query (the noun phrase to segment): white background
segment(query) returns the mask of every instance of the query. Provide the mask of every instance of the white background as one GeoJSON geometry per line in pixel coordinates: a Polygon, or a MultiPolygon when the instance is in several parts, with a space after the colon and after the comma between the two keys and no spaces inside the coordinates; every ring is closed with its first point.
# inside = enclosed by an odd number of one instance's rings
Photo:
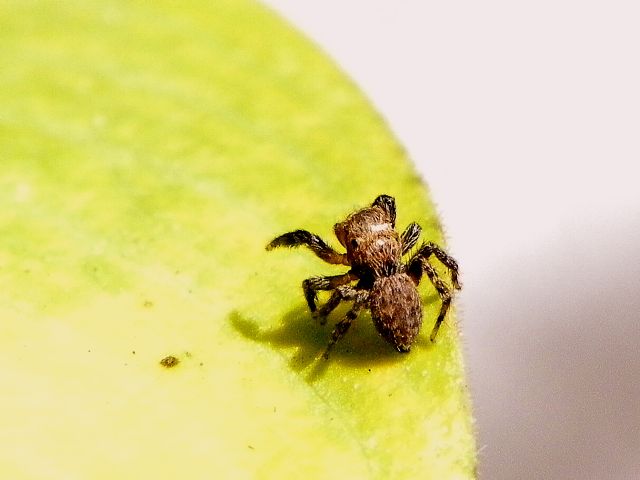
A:
{"type": "Polygon", "coordinates": [[[270,4],[327,51],[362,88],[387,120],[430,186],[449,236],[449,247],[462,266],[464,289],[457,301],[478,428],[481,478],[491,479],[639,479],[640,470],[640,4],[632,1],[575,1],[561,0],[460,2],[401,1],[269,0],[270,4]]]}

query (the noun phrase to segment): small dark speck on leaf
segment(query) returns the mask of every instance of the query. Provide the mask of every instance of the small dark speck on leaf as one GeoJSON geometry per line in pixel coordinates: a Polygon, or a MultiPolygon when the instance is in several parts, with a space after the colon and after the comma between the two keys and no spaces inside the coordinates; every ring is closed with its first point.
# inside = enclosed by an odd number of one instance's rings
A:
{"type": "Polygon", "coordinates": [[[248,444],[248,448],[252,450],[256,450],[255,449],[253,446],[249,445],[248,444]]]}
{"type": "Polygon", "coordinates": [[[144,305],[145,308],[150,308],[154,306],[152,305],[154,305],[152,301],[148,300],[146,300],[143,305],[144,305]]]}
{"type": "Polygon", "coordinates": [[[135,349],[134,351],[133,349],[132,354],[135,355],[136,353],[135,349]]]}
{"type": "Polygon", "coordinates": [[[170,355],[160,360],[160,365],[161,365],[166,368],[170,368],[174,367],[179,364],[179,359],[174,356],[170,355]]]}

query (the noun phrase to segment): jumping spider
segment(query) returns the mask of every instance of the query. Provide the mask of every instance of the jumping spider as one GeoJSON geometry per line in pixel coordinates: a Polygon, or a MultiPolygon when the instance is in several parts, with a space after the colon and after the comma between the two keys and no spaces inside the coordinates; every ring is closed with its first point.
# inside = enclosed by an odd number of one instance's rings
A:
{"type": "Polygon", "coordinates": [[[350,270],[342,275],[307,278],[302,284],[305,297],[311,311],[324,325],[327,316],[342,301],[352,301],[353,305],[344,318],[336,324],[324,355],[327,359],[335,343],[344,336],[362,308],[370,309],[373,322],[379,334],[400,352],[408,352],[420,329],[423,317],[421,300],[417,291],[423,272],[427,274],[442,300],[441,308],[429,339],[434,341],[451,303],[452,291],[439,277],[435,269],[428,261],[432,254],[449,269],[454,290],[461,288],[458,279],[458,266],[455,260],[433,243],[425,242],[404,264],[401,258],[417,244],[422,228],[416,223],[411,223],[399,237],[395,229],[396,212],[395,199],[387,195],[379,195],[370,206],[350,214],[345,220],[334,225],[334,232],[341,245],[346,249],[346,253],[338,253],[319,237],[305,230],[296,230],[277,237],[268,244],[266,248],[307,246],[320,258],[328,263],[350,266],[350,270]],[[322,290],[334,290],[330,298],[318,311],[316,306],[317,292],[322,290]]]}

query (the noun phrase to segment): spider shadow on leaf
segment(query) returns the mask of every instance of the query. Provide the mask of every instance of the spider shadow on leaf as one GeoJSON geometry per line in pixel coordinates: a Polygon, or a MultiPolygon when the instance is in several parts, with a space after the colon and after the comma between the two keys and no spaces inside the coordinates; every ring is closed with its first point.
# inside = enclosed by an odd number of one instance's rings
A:
{"type": "MultiPolygon", "coordinates": [[[[336,322],[343,318],[349,306],[343,305],[330,315],[325,325],[321,325],[318,320],[312,317],[306,305],[300,305],[285,314],[282,318],[279,325],[274,327],[264,327],[258,322],[235,310],[230,313],[228,317],[232,327],[244,337],[250,340],[267,345],[289,359],[288,365],[294,371],[300,373],[308,369],[307,381],[312,382],[324,373],[329,365],[334,363],[355,368],[369,368],[373,366],[404,361],[407,354],[398,352],[379,335],[374,326],[369,311],[363,311],[353,323],[345,337],[340,340],[327,359],[322,356],[328,344],[330,336],[336,322]],[[290,356],[286,352],[293,349],[294,353],[290,356]]],[[[431,348],[431,341],[420,336],[413,345],[421,348],[431,348]]]]}
{"type": "Polygon", "coordinates": [[[259,323],[252,320],[235,311],[230,314],[229,318],[233,328],[247,339],[266,344],[288,359],[288,365],[295,372],[302,373],[307,370],[306,380],[312,382],[323,374],[331,363],[335,363],[358,368],[366,368],[388,362],[400,361],[403,356],[397,352],[377,334],[368,314],[361,314],[348,333],[333,350],[329,358],[325,360],[322,355],[327,346],[333,326],[341,314],[345,314],[346,308],[337,309],[336,316],[332,315],[324,326],[311,316],[306,306],[300,306],[284,314],[278,327],[261,327],[259,323]],[[286,351],[294,350],[292,356],[286,351]]]}

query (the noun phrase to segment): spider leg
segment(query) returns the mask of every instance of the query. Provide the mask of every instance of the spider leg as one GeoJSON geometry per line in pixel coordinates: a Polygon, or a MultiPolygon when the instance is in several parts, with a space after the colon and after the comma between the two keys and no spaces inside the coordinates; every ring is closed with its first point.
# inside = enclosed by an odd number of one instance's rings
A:
{"type": "Polygon", "coordinates": [[[407,273],[418,286],[424,271],[427,275],[439,294],[442,303],[440,311],[430,336],[431,342],[435,341],[439,328],[447,313],[451,303],[452,295],[452,291],[439,277],[434,267],[430,264],[428,260],[431,255],[435,256],[451,271],[451,277],[454,289],[461,289],[458,279],[458,266],[455,260],[435,244],[430,242],[424,244],[419,250],[410,260],[407,265],[407,273]]]}
{"type": "Polygon", "coordinates": [[[307,279],[303,281],[302,286],[306,300],[312,313],[316,311],[317,292],[321,290],[333,290],[342,285],[347,284],[358,279],[358,277],[350,271],[345,274],[333,276],[313,277],[307,279]]]}
{"type": "Polygon", "coordinates": [[[346,334],[352,323],[357,317],[362,308],[366,305],[369,297],[369,292],[365,290],[358,290],[349,286],[337,287],[328,303],[321,309],[321,313],[326,315],[332,310],[343,300],[353,300],[354,303],[352,307],[347,313],[343,319],[336,324],[332,332],[330,341],[323,355],[324,359],[328,359],[330,352],[338,341],[346,334]]]}
{"type": "Polygon", "coordinates": [[[341,301],[346,300],[346,301],[355,300],[362,291],[362,290],[356,288],[348,285],[344,285],[336,288],[327,302],[318,310],[317,315],[320,319],[321,324],[326,324],[326,317],[339,305],[341,301]]]}
{"type": "Polygon", "coordinates": [[[395,227],[396,215],[396,206],[394,197],[387,195],[382,194],[377,197],[372,204],[372,206],[378,206],[388,213],[392,226],[395,227]]]}
{"type": "Polygon", "coordinates": [[[452,283],[455,289],[460,290],[461,286],[459,279],[458,265],[456,261],[437,245],[431,242],[425,242],[409,261],[407,265],[408,265],[409,274],[418,285],[422,274],[422,272],[420,257],[427,262],[432,254],[444,265],[449,269],[451,276],[452,283]]]}
{"type": "Polygon", "coordinates": [[[443,321],[450,306],[452,295],[450,290],[442,280],[438,276],[433,266],[424,261],[423,266],[425,272],[436,289],[441,299],[442,303],[440,311],[430,335],[430,340],[434,342],[441,324],[443,321]]]}
{"type": "Polygon", "coordinates": [[[336,264],[349,265],[346,254],[339,253],[332,248],[323,240],[320,237],[305,230],[296,230],[279,236],[272,240],[265,248],[269,251],[278,247],[288,247],[290,248],[305,245],[310,249],[320,258],[326,262],[332,264],[336,264]]]}
{"type": "Polygon", "coordinates": [[[402,234],[401,236],[402,254],[403,256],[410,251],[416,244],[420,236],[421,232],[421,227],[417,223],[413,222],[414,223],[409,224],[402,234]]]}

